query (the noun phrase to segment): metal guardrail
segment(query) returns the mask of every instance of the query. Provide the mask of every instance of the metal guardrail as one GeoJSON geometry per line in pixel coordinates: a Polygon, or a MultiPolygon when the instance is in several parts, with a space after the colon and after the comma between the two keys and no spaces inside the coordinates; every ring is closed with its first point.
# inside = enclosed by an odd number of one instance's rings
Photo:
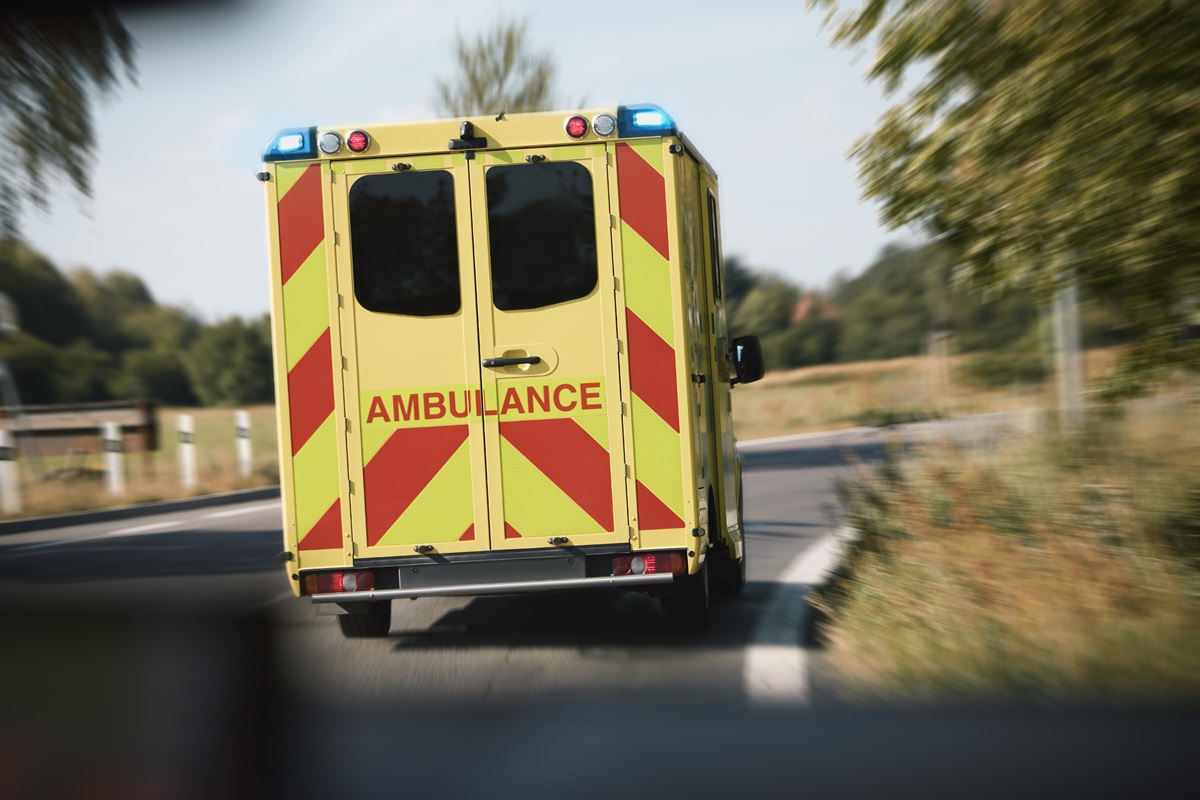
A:
{"type": "Polygon", "coordinates": [[[153,452],[159,450],[159,430],[157,410],[154,403],[125,401],[58,405],[0,406],[0,429],[13,432],[17,456],[48,456],[104,452],[104,444],[101,429],[106,422],[120,425],[123,452],[153,452]]]}

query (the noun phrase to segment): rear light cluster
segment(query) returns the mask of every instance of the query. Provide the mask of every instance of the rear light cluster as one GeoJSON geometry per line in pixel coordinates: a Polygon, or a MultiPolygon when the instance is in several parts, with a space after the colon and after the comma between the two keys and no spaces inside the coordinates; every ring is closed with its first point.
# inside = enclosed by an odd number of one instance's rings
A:
{"type": "Polygon", "coordinates": [[[375,580],[373,572],[367,571],[355,572],[326,572],[310,574],[305,577],[305,587],[308,594],[335,593],[361,591],[367,591],[375,588],[375,580]]]}
{"type": "Polygon", "coordinates": [[[613,558],[613,572],[614,576],[660,573],[679,573],[684,571],[686,563],[683,554],[677,551],[644,553],[630,556],[618,556],[613,558]]]}

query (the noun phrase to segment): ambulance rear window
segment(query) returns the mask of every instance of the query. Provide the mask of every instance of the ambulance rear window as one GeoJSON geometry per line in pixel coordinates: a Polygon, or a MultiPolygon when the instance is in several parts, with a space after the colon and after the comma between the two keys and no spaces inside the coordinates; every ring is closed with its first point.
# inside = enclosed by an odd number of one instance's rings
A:
{"type": "Polygon", "coordinates": [[[598,276],[596,248],[596,226],[591,173],[581,164],[572,162],[493,166],[486,174],[492,293],[495,307],[505,311],[538,308],[585,297],[596,287],[598,276]]]}
{"type": "Polygon", "coordinates": [[[364,308],[377,312],[415,316],[437,316],[457,313],[461,307],[458,251],[452,174],[444,171],[366,175],[355,181],[348,192],[355,296],[364,308]]]}

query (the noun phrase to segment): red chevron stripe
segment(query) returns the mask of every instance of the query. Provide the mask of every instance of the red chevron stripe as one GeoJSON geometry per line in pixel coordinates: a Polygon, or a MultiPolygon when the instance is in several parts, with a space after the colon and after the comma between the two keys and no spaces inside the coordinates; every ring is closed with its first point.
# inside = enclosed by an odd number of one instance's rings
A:
{"type": "Polygon", "coordinates": [[[611,483],[609,453],[571,418],[539,420],[505,421],[500,422],[500,434],[607,532],[613,531],[613,501],[611,483]]]}
{"type": "Polygon", "coordinates": [[[321,425],[334,411],[334,384],[330,330],[328,327],[287,375],[292,451],[294,457],[321,425]]]}
{"type": "Polygon", "coordinates": [[[278,216],[282,283],[286,284],[324,238],[324,217],[319,164],[313,164],[307,168],[301,176],[278,203],[278,216]]]}
{"type": "Polygon", "coordinates": [[[522,538],[521,534],[510,524],[506,521],[504,525],[505,530],[504,535],[505,539],[513,539],[522,538]]]}
{"type": "Polygon", "coordinates": [[[665,181],[664,177],[629,145],[618,141],[616,148],[616,161],[621,219],[635,231],[665,259],[669,259],[665,181]]]}
{"type": "MultiPolygon", "coordinates": [[[[366,529],[368,547],[376,545],[467,439],[468,425],[397,429],[364,468],[364,498],[366,509],[366,529]]],[[[431,530],[431,536],[441,535],[431,530]]]]}
{"type": "Polygon", "coordinates": [[[464,533],[459,537],[459,541],[473,541],[475,538],[475,532],[474,523],[472,523],[464,533]]]}
{"type": "Polygon", "coordinates": [[[323,550],[340,548],[342,544],[342,534],[340,504],[340,499],[337,499],[317,522],[301,539],[298,546],[298,550],[323,550]]]}
{"type": "Polygon", "coordinates": [[[638,479],[637,484],[638,523],[641,530],[676,529],[684,526],[683,520],[668,507],[638,479]]]}
{"type": "Polygon", "coordinates": [[[629,365],[631,390],[678,433],[680,428],[675,358],[675,350],[632,311],[627,308],[626,312],[629,343],[629,365]]]}

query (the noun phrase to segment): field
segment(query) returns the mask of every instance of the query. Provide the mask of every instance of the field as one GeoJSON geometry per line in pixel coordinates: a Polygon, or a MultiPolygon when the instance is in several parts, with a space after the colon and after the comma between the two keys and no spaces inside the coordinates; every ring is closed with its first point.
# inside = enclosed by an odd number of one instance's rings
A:
{"type": "MultiPolygon", "coordinates": [[[[734,388],[733,397],[735,428],[741,440],[789,434],[1023,408],[1050,408],[1054,403],[1053,385],[1047,382],[1016,384],[1001,389],[983,389],[961,380],[962,356],[939,360],[922,357],[822,366],[768,373],[761,382],[734,388]]],[[[234,409],[159,409],[160,451],[150,454],[126,454],[126,493],[120,497],[108,494],[102,477],[103,457],[98,451],[68,460],[62,457],[22,462],[23,509],[20,515],[25,516],[144,502],[275,484],[279,479],[273,406],[251,407],[252,475],[238,475],[234,433],[234,409]],[[179,478],[177,418],[182,412],[194,416],[199,485],[186,491],[179,478]],[[75,477],[45,480],[46,474],[61,474],[68,466],[75,477]]],[[[1114,361],[1111,350],[1088,353],[1087,374],[1095,376],[1114,361]]]]}
{"type": "Polygon", "coordinates": [[[234,409],[159,409],[160,449],[154,453],[129,453],[125,455],[126,493],[115,497],[107,492],[103,471],[104,455],[98,452],[20,461],[23,502],[22,517],[178,498],[275,484],[279,482],[274,406],[250,407],[252,470],[249,476],[239,475],[236,446],[234,409]],[[194,420],[194,440],[196,447],[197,485],[192,491],[183,487],[180,476],[177,418],[179,414],[190,414],[194,420]]]}
{"type": "MultiPolygon", "coordinates": [[[[768,373],[761,382],[735,387],[733,394],[734,427],[740,440],[790,434],[1030,408],[1051,409],[1056,401],[1053,381],[1015,383],[1002,388],[986,389],[963,380],[961,372],[968,356],[953,356],[943,359],[915,356],[888,360],[825,365],[768,373]]],[[[1088,352],[1084,373],[1092,377],[1102,374],[1116,359],[1111,349],[1088,352]]]]}

